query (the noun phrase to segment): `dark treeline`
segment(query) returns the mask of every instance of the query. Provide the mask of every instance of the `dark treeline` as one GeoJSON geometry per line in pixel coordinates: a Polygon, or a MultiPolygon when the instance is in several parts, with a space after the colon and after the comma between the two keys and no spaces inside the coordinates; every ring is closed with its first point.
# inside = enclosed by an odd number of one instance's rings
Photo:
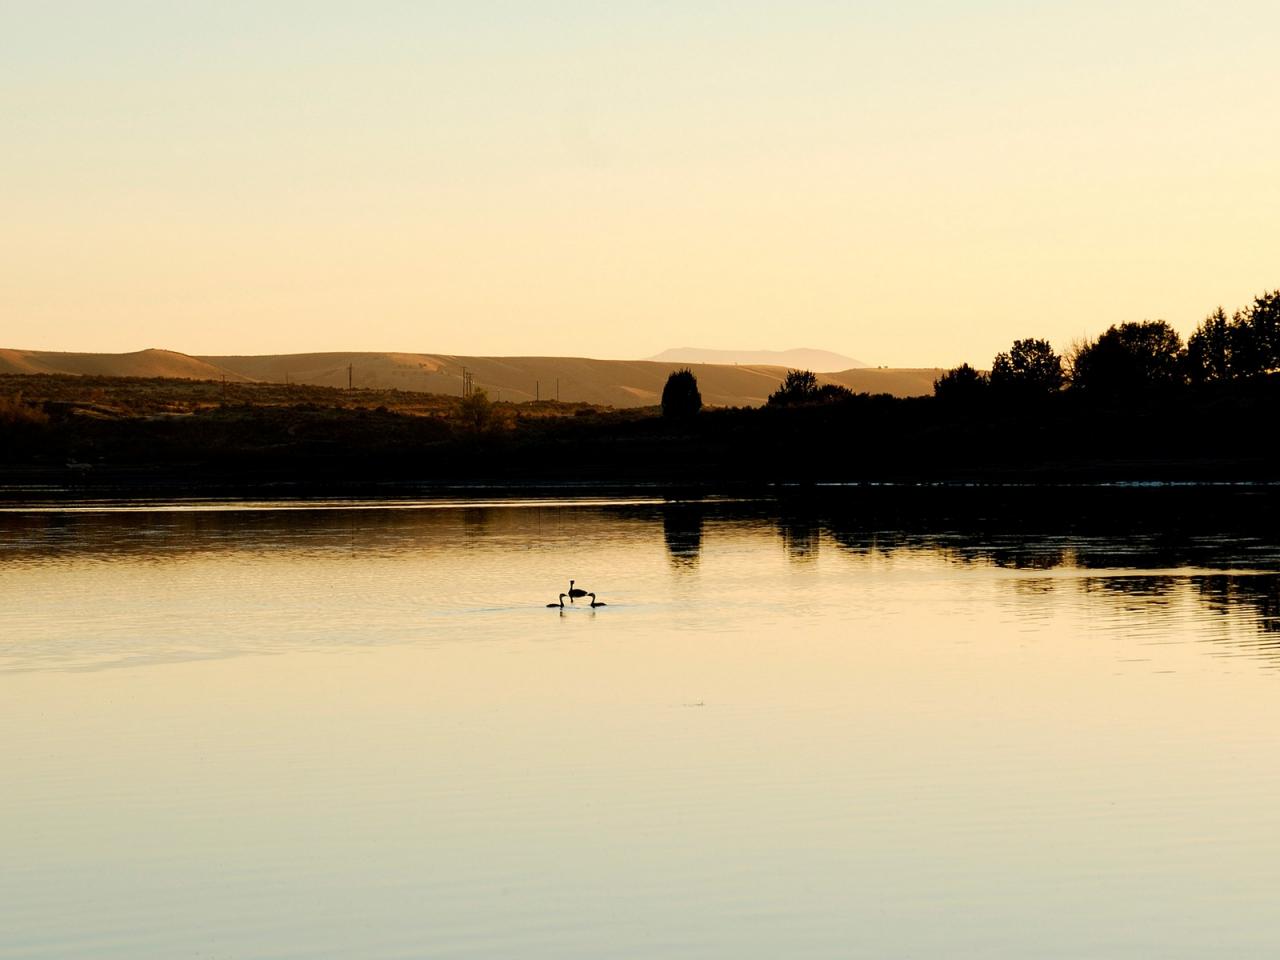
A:
{"type": "MultiPolygon", "coordinates": [[[[932,397],[903,398],[853,393],[804,371],[791,371],[762,408],[704,408],[695,375],[686,370],[672,373],[659,408],[618,411],[558,405],[492,404],[480,393],[466,399],[387,394],[376,398],[315,387],[304,404],[245,384],[224,401],[217,384],[184,387],[210,395],[178,415],[160,409],[121,414],[118,399],[131,390],[159,391],[160,383],[98,385],[93,403],[18,398],[0,403],[0,488],[39,487],[90,495],[96,490],[257,492],[277,484],[283,493],[417,484],[496,483],[517,487],[548,483],[676,484],[711,489],[782,483],[1028,483],[1046,490],[1063,483],[1170,481],[1280,481],[1280,457],[1274,437],[1280,398],[1280,296],[1277,290],[1228,318],[1222,309],[1209,316],[1186,343],[1163,321],[1120,324],[1059,356],[1044,339],[1022,338],[994,358],[986,372],[964,365],[939,377],[932,397]]],[[[73,391],[75,378],[62,378],[45,390],[73,391]]]]}
{"type": "Polygon", "coordinates": [[[773,483],[852,482],[982,482],[1034,484],[1047,491],[1053,484],[1106,481],[1201,481],[1280,480],[1273,425],[1280,410],[1280,375],[1159,390],[1123,398],[1070,389],[1019,403],[949,403],[934,397],[896,399],[887,395],[850,395],[831,400],[749,409],[704,409],[692,417],[585,411],[581,415],[519,419],[479,416],[469,423],[383,410],[234,406],[177,417],[100,419],[54,411],[46,423],[18,425],[22,440],[0,448],[0,487],[49,484],[75,495],[202,491],[239,495],[278,485],[285,496],[307,486],[324,493],[352,485],[495,482],[519,487],[540,483],[662,483],[722,489],[773,483]]]}
{"type": "Polygon", "coordinates": [[[1163,320],[1115,324],[1095,339],[1076,344],[1060,357],[1046,340],[1031,338],[1016,341],[1008,353],[1000,353],[993,359],[989,373],[983,373],[966,364],[948,371],[935,382],[935,396],[948,402],[973,402],[989,395],[1001,400],[1022,400],[1055,393],[1064,388],[1100,394],[1122,395],[1158,389],[1232,381],[1252,380],[1280,370],[1280,289],[1257,297],[1252,304],[1228,317],[1220,306],[1200,324],[1184,345],[1176,331],[1163,320]]]}

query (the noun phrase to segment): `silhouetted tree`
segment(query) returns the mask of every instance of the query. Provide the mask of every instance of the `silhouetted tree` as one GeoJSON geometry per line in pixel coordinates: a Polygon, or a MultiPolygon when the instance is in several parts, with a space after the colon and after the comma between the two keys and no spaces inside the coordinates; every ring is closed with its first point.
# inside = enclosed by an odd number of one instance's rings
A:
{"type": "Polygon", "coordinates": [[[976,402],[987,396],[989,385],[989,377],[966,363],[949,370],[933,382],[934,396],[939,400],[951,404],[976,402]]]}
{"type": "Polygon", "coordinates": [[[1252,304],[1239,314],[1239,322],[1233,326],[1232,353],[1234,364],[1233,376],[1254,376],[1280,369],[1280,289],[1257,297],[1252,304]]]}
{"type": "Polygon", "coordinates": [[[1234,328],[1240,323],[1239,315],[1229,321],[1221,305],[1216,311],[1208,316],[1187,340],[1186,362],[1187,372],[1192,382],[1199,383],[1227,380],[1236,374],[1233,356],[1235,348],[1233,342],[1240,339],[1234,328]]]}
{"type": "Polygon", "coordinates": [[[767,403],[771,406],[785,406],[815,402],[820,399],[816,375],[809,370],[790,370],[778,390],[769,396],[767,403]]]}
{"type": "Polygon", "coordinates": [[[703,405],[696,377],[688,367],[671,373],[667,380],[662,393],[661,404],[664,417],[681,419],[692,417],[698,413],[703,405]]]}
{"type": "Polygon", "coordinates": [[[1118,393],[1183,383],[1183,354],[1181,338],[1166,321],[1143,321],[1113,325],[1094,342],[1085,346],[1075,359],[1072,386],[1099,393],[1118,393]]]}
{"type": "Polygon", "coordinates": [[[1030,338],[1015,341],[1009,353],[1000,353],[994,358],[989,379],[992,392],[1007,397],[1028,398],[1058,392],[1064,381],[1062,361],[1046,340],[1030,338]]]}

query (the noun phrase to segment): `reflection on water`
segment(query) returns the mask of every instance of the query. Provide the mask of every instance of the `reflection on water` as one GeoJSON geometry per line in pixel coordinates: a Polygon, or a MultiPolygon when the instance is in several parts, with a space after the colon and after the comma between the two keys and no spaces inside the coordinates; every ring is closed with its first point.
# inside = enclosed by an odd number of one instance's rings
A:
{"type": "Polygon", "coordinates": [[[696,503],[676,503],[665,504],[661,512],[664,540],[672,566],[676,569],[696,567],[702,549],[703,507],[696,503]]]}
{"type": "Polygon", "coordinates": [[[817,559],[820,540],[819,527],[811,521],[793,518],[785,518],[778,522],[777,528],[788,557],[792,561],[803,562],[817,559]]]}
{"type": "MultiPolygon", "coordinates": [[[[848,558],[866,564],[910,558],[960,570],[983,567],[1016,572],[1006,599],[1030,599],[1066,588],[1152,623],[1166,607],[1185,618],[1187,599],[1196,601],[1203,613],[1263,634],[1280,632],[1280,542],[1237,534],[1185,536],[1122,533],[1090,536],[939,529],[878,529],[823,517],[787,515],[778,518],[760,504],[694,502],[556,506],[546,502],[413,510],[366,505],[339,510],[335,504],[232,510],[86,510],[0,513],[0,574],[31,567],[58,571],[105,563],[161,564],[168,574],[213,556],[240,563],[365,561],[457,564],[460,551],[500,552],[510,559],[524,553],[541,564],[560,552],[563,570],[541,588],[551,603],[575,569],[590,589],[592,569],[570,568],[576,554],[652,542],[651,526],[661,523],[664,549],[673,572],[695,570],[704,551],[704,528],[718,538],[758,551],[775,541],[790,565],[816,562],[824,539],[848,558]]],[[[399,583],[400,568],[385,585],[422,593],[418,600],[433,606],[424,616],[457,616],[468,608],[451,603],[466,598],[504,610],[504,601],[527,602],[523,592],[505,596],[465,581],[438,592],[451,578],[439,567],[429,567],[420,582],[399,583]]],[[[8,670],[63,665],[49,643],[32,649],[13,619],[0,646],[8,670]]],[[[1277,655],[1273,644],[1243,640],[1235,636],[1205,636],[1205,642],[1232,643],[1256,657],[1270,659],[1277,655]]],[[[199,652],[199,643],[184,643],[180,657],[234,653],[219,636],[213,649],[199,652]]],[[[400,633],[361,630],[360,642],[398,642],[400,633]]],[[[268,650],[287,648],[292,630],[280,623],[268,650]]],[[[242,618],[247,598],[221,597],[220,602],[242,618]]],[[[196,584],[195,601],[223,581],[196,584]]],[[[49,622],[53,610],[34,610],[34,623],[49,622]]],[[[293,625],[308,626],[309,611],[295,611],[293,625]]],[[[288,601],[275,595],[257,601],[278,608],[288,601]]],[[[90,646],[98,652],[111,649],[98,636],[90,646]]],[[[80,667],[112,661],[92,655],[80,667]]],[[[76,610],[74,603],[63,606],[64,617],[76,610]]],[[[139,650],[120,662],[138,662],[139,650]]],[[[314,641],[304,628],[303,645],[314,641]]],[[[305,577],[290,586],[307,587],[305,577]]]]}
{"type": "Polygon", "coordinates": [[[542,503],[411,509],[313,504],[307,509],[0,512],[0,761],[6,774],[0,818],[9,827],[0,893],[0,956],[613,957],[1267,957],[1280,949],[1269,900],[1280,875],[1280,698],[1280,543],[1257,532],[1051,525],[1032,531],[987,520],[917,522],[730,502],[542,503]],[[546,610],[572,577],[610,605],[546,610]]]}

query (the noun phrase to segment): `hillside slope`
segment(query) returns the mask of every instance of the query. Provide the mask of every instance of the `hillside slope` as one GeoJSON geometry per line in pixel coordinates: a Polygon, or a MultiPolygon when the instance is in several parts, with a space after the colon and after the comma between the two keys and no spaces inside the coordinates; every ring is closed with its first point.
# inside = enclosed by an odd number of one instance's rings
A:
{"type": "Polygon", "coordinates": [[[828,351],[805,348],[800,348],[782,351],[755,351],[708,349],[684,347],[667,350],[646,359],[664,363],[683,363],[738,364],[780,366],[787,368],[805,369],[821,373],[867,367],[865,363],[850,357],[828,351]]]}
{"type": "Polygon", "coordinates": [[[189,379],[221,379],[224,375],[228,381],[239,381],[247,378],[198,358],[168,350],[152,349],[120,354],[52,352],[0,348],[0,373],[21,374],[60,374],[139,377],[163,377],[189,379]]]}
{"type": "MultiPolygon", "coordinates": [[[[457,395],[461,392],[464,369],[471,374],[474,386],[485,390],[492,399],[517,402],[535,399],[558,399],[622,407],[657,404],[668,374],[684,365],[643,361],[628,361],[551,357],[492,357],[389,353],[324,353],[268,356],[220,356],[200,358],[256,380],[347,386],[349,371],[352,385],[367,388],[391,388],[457,395]]],[[[784,368],[744,366],[693,365],[706,404],[721,406],[759,405],[786,375],[784,368]]]]}
{"type": "Polygon", "coordinates": [[[939,368],[859,368],[817,376],[819,381],[836,383],[847,387],[857,393],[887,393],[899,397],[926,396],[933,393],[933,382],[945,371],[939,368]]]}
{"type": "MultiPolygon", "coordinates": [[[[471,374],[475,386],[488,392],[492,399],[517,402],[541,398],[582,402],[619,407],[657,405],[668,374],[688,365],[697,375],[704,403],[710,406],[759,406],[786,376],[786,366],[702,364],[553,357],[491,357],[371,352],[195,357],[164,350],[147,350],[126,354],[62,353],[0,349],[0,373],[27,374],[38,373],[221,380],[232,382],[292,383],[336,387],[353,386],[374,389],[394,389],[459,396],[464,369],[471,374]]],[[[819,381],[843,384],[856,392],[889,393],[899,396],[927,395],[939,371],[859,368],[819,376],[819,381]]]]}

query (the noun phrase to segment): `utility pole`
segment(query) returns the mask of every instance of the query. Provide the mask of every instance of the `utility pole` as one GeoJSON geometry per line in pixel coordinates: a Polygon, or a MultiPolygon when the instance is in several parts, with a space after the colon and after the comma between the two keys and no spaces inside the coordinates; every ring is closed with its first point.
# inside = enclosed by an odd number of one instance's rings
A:
{"type": "Polygon", "coordinates": [[[353,387],[353,364],[349,364],[348,369],[348,388],[350,391],[353,387]]]}
{"type": "Polygon", "coordinates": [[[560,401],[560,382],[559,378],[556,378],[556,400],[558,404],[560,401]]]}
{"type": "Polygon", "coordinates": [[[535,401],[540,403],[540,380],[535,380],[535,401]]]}

